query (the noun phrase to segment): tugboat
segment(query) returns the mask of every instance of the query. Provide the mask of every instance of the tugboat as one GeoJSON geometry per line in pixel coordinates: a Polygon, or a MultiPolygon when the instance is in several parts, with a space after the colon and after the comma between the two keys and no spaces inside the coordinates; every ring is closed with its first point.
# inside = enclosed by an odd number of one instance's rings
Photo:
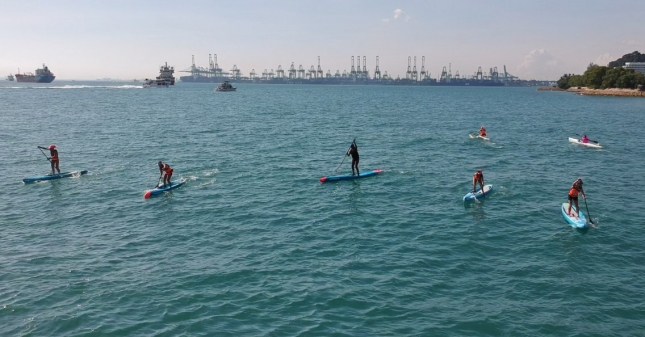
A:
{"type": "Polygon", "coordinates": [[[51,83],[55,78],[54,74],[51,72],[45,64],[43,64],[43,68],[39,69],[36,69],[36,75],[32,74],[34,73],[15,74],[15,78],[17,82],[26,82],[47,83],[51,83]]]}
{"type": "Polygon", "coordinates": [[[166,61],[165,65],[160,67],[160,74],[154,79],[145,79],[143,86],[143,88],[169,88],[170,86],[175,84],[175,77],[173,76],[174,72],[174,67],[168,67],[166,61]]]}
{"type": "Polygon", "coordinates": [[[224,81],[214,90],[216,91],[220,91],[224,92],[231,91],[236,91],[236,87],[233,87],[228,81],[224,81]]]}
{"type": "Polygon", "coordinates": [[[11,74],[9,74],[6,79],[8,81],[14,81],[14,76],[11,74]]]}

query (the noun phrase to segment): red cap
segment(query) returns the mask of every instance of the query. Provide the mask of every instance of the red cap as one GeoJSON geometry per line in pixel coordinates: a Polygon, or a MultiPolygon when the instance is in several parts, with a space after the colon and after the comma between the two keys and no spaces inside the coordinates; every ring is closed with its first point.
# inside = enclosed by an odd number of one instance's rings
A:
{"type": "Polygon", "coordinates": [[[54,149],[57,147],[53,144],[52,143],[49,147],[50,151],[52,149],[54,149]]]}

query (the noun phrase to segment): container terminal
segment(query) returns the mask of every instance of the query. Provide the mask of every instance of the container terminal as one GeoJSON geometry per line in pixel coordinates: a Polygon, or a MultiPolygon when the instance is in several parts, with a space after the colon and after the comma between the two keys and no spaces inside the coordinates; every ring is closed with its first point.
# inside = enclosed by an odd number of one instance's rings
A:
{"type": "Polygon", "coordinates": [[[503,72],[499,72],[497,67],[492,67],[486,72],[480,67],[471,75],[460,75],[459,70],[453,74],[450,64],[442,69],[439,75],[433,78],[425,66],[425,56],[421,56],[421,68],[417,69],[417,57],[408,57],[405,78],[398,76],[394,78],[385,71],[381,71],[379,65],[379,56],[375,57],[375,67],[373,71],[368,70],[366,56],[362,56],[362,66],[361,62],[361,56],[351,56],[350,70],[337,71],[332,74],[331,70],[323,71],[319,56],[317,67],[312,66],[308,69],[304,68],[302,64],[296,66],[293,61],[287,70],[278,64],[277,70],[272,69],[259,72],[253,69],[246,75],[235,64],[228,72],[221,68],[218,63],[217,54],[209,54],[209,64],[208,68],[196,66],[194,54],[192,58],[192,64],[189,68],[179,71],[188,74],[179,78],[183,82],[210,83],[229,82],[248,83],[283,84],[329,84],[333,85],[352,84],[397,85],[444,86],[547,86],[552,85],[554,81],[531,81],[521,80],[506,71],[506,66],[503,67],[503,72]]]}

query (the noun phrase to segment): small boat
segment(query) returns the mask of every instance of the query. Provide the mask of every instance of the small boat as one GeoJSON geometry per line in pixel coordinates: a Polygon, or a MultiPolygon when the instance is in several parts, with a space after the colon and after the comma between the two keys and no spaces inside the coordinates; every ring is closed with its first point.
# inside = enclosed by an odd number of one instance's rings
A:
{"type": "Polygon", "coordinates": [[[220,91],[224,92],[231,91],[236,91],[236,87],[233,87],[228,81],[224,81],[214,90],[216,91],[220,91]]]}
{"type": "Polygon", "coordinates": [[[64,172],[57,174],[32,177],[28,177],[23,179],[24,184],[25,183],[30,183],[51,180],[55,180],[63,178],[73,177],[77,177],[88,173],[87,169],[82,171],[78,171],[64,172]]]}
{"type": "Polygon", "coordinates": [[[169,88],[169,85],[171,84],[164,82],[166,81],[160,81],[149,79],[145,79],[143,84],[142,87],[145,88],[169,88]]]}
{"type": "Polygon", "coordinates": [[[144,198],[147,199],[153,196],[159,195],[163,193],[177,188],[185,184],[187,180],[185,179],[179,179],[181,180],[176,180],[171,182],[171,184],[165,187],[162,187],[158,186],[155,188],[151,190],[146,191],[144,194],[144,198]]]}
{"type": "Polygon", "coordinates": [[[584,143],[580,140],[575,138],[569,137],[569,142],[574,143],[574,144],[588,147],[600,149],[603,148],[598,142],[594,142],[590,141],[586,143],[584,143]]]}
{"type": "Polygon", "coordinates": [[[169,67],[166,61],[166,65],[160,67],[160,74],[154,79],[145,79],[143,84],[143,88],[169,88],[170,86],[174,86],[175,82],[174,71],[174,67],[169,67]]]}
{"type": "Polygon", "coordinates": [[[382,170],[378,169],[374,170],[360,173],[359,175],[355,175],[349,174],[334,176],[328,176],[320,178],[320,182],[322,183],[327,182],[338,181],[347,180],[351,180],[363,178],[371,176],[376,175],[382,172],[382,170]]]}
{"type": "Polygon", "coordinates": [[[476,135],[469,134],[469,137],[472,139],[476,139],[478,138],[486,141],[490,141],[490,138],[484,136],[476,135]]]}
{"type": "Polygon", "coordinates": [[[14,76],[11,74],[9,74],[6,79],[8,81],[14,81],[14,76]]]}
{"type": "Polygon", "coordinates": [[[569,203],[565,202],[566,203],[562,203],[561,210],[564,218],[572,227],[582,229],[588,226],[588,223],[583,213],[575,209],[575,206],[572,206],[571,210],[571,214],[567,214],[569,203]]]}

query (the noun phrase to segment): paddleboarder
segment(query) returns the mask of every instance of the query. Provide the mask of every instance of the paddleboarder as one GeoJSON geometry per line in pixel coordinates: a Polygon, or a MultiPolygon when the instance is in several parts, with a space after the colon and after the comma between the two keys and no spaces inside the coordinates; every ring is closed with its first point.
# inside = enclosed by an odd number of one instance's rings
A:
{"type": "Polygon", "coordinates": [[[480,169],[474,174],[473,179],[473,191],[471,192],[475,193],[477,184],[478,184],[481,186],[482,192],[484,188],[484,178],[482,170],[480,169]]]}
{"type": "Polygon", "coordinates": [[[38,146],[39,149],[48,150],[50,151],[50,157],[47,159],[50,161],[52,170],[51,175],[55,175],[55,171],[57,171],[59,175],[60,174],[59,161],[58,150],[57,152],[56,146],[53,144],[48,147],[49,148],[38,146]]]}
{"type": "Polygon", "coordinates": [[[163,187],[164,189],[168,183],[168,186],[172,186],[171,179],[173,173],[173,169],[167,164],[162,162],[163,161],[159,161],[158,164],[160,172],[160,179],[161,179],[163,175],[163,187]]]}
{"type": "Polygon", "coordinates": [[[486,129],[482,126],[481,125],[478,135],[482,137],[486,137],[486,129]]]}
{"type": "Polygon", "coordinates": [[[347,156],[352,156],[352,175],[355,175],[354,170],[355,168],[356,170],[356,175],[360,175],[359,168],[358,169],[359,161],[359,155],[356,143],[355,144],[355,140],[351,145],[346,155],[347,156]]]}
{"type": "Polygon", "coordinates": [[[568,194],[568,198],[569,204],[567,212],[568,215],[571,215],[572,203],[575,203],[575,208],[576,212],[580,212],[579,206],[578,203],[578,194],[581,193],[586,200],[586,196],[584,192],[582,187],[583,183],[581,178],[578,178],[572,185],[572,186],[568,194]]]}

